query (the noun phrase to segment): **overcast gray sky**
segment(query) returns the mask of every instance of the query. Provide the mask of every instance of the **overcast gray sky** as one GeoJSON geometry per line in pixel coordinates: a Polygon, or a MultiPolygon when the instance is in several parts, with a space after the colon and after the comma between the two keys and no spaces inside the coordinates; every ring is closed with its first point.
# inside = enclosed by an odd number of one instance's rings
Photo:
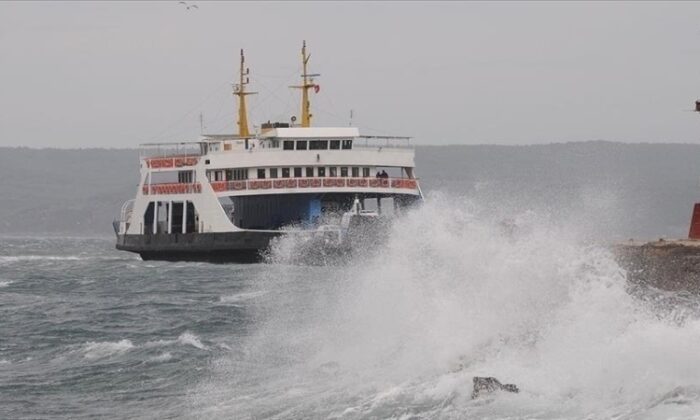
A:
{"type": "Polygon", "coordinates": [[[299,93],[286,87],[299,81],[301,41],[306,38],[312,56],[311,71],[320,73],[321,92],[311,98],[316,125],[347,125],[352,108],[355,124],[368,134],[412,135],[421,144],[524,144],[602,139],[629,142],[700,142],[700,115],[689,111],[700,94],[700,2],[575,2],[492,3],[424,2],[272,2],[228,3],[190,2],[200,8],[187,10],[181,3],[164,2],[0,2],[0,146],[63,147],[131,147],[146,141],[182,141],[196,138],[200,131],[199,114],[203,113],[207,132],[233,132],[237,114],[230,84],[236,76],[239,49],[244,48],[252,74],[251,87],[261,94],[250,98],[251,121],[284,120],[299,113],[299,93]]]}

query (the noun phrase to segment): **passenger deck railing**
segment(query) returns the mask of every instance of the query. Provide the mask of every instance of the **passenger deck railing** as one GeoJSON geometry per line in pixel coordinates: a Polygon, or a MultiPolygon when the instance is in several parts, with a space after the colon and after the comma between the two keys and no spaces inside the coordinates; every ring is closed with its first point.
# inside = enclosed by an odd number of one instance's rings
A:
{"type": "MultiPolygon", "coordinates": [[[[212,189],[217,192],[252,190],[299,189],[332,188],[386,188],[416,190],[418,186],[418,180],[409,178],[382,178],[334,177],[315,178],[293,178],[238,180],[230,181],[214,181],[210,182],[212,189]]],[[[146,185],[142,186],[142,194],[147,195],[182,194],[202,193],[202,187],[200,183],[164,183],[146,185]]]]}
{"type": "Polygon", "coordinates": [[[201,183],[163,183],[161,184],[147,184],[142,186],[142,193],[145,195],[182,194],[201,193],[201,183]]]}
{"type": "Polygon", "coordinates": [[[194,157],[183,156],[181,157],[171,157],[149,158],[145,158],[146,163],[148,167],[152,169],[167,168],[178,168],[191,166],[195,166],[198,162],[200,158],[194,157]]]}
{"type": "Polygon", "coordinates": [[[417,179],[403,178],[383,178],[361,177],[315,177],[313,178],[289,178],[267,179],[238,180],[230,181],[213,181],[210,183],[215,192],[251,190],[288,189],[292,188],[297,189],[332,188],[382,188],[417,189],[417,179]]]}

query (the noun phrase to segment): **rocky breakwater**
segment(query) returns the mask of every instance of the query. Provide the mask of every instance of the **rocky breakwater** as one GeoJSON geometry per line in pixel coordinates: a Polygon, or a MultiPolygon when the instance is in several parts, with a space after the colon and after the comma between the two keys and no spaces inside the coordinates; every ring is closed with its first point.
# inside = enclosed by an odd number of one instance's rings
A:
{"type": "Polygon", "coordinates": [[[630,241],[616,244],[612,247],[619,263],[627,272],[628,281],[634,284],[646,285],[669,291],[687,291],[700,294],[700,240],[660,240],[651,242],[644,242],[630,241]]]}

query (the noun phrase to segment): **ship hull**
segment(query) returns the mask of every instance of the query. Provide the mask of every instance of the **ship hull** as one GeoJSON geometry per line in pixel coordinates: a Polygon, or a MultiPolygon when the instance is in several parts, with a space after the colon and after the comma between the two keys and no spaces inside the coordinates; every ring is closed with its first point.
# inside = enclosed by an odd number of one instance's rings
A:
{"type": "Polygon", "coordinates": [[[229,262],[257,262],[263,259],[263,253],[268,247],[272,239],[279,236],[282,232],[244,230],[235,232],[207,233],[183,233],[143,235],[117,235],[116,249],[137,253],[145,260],[184,261],[198,261],[224,263],[229,262]]]}

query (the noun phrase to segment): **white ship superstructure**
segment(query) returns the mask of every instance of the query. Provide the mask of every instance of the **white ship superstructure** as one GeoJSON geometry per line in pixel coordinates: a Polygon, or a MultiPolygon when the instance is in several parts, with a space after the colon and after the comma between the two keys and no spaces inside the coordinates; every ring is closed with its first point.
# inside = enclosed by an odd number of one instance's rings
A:
{"type": "Polygon", "coordinates": [[[306,70],[308,59],[305,45],[302,51],[303,68],[302,99],[301,123],[263,123],[257,133],[249,133],[245,102],[249,71],[245,68],[242,52],[240,80],[234,93],[239,97],[239,133],[235,135],[203,135],[197,142],[142,144],[140,184],[135,198],[123,206],[119,222],[115,223],[119,249],[141,253],[142,258],[209,260],[254,259],[276,235],[312,230],[335,220],[355,206],[372,207],[381,214],[389,204],[393,213],[418,201],[422,196],[415,170],[414,151],[407,137],[362,136],[356,127],[311,127],[309,92],[317,87],[306,70]]]}

